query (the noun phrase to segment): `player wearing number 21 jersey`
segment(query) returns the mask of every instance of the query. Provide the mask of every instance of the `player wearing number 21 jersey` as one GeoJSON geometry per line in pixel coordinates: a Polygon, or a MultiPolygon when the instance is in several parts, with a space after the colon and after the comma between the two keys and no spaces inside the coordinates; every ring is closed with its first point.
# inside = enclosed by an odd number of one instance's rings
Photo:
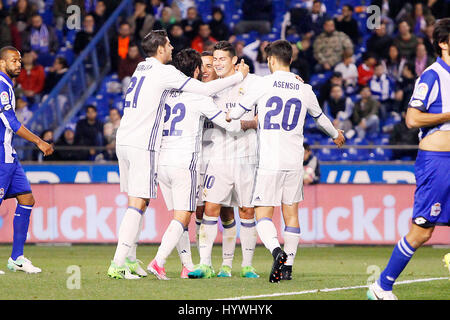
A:
{"type": "Polygon", "coordinates": [[[295,74],[289,72],[289,67],[292,56],[292,48],[289,42],[282,40],[278,40],[268,45],[265,49],[268,57],[268,64],[272,74],[255,81],[244,96],[238,102],[238,106],[230,111],[229,115],[230,119],[237,119],[251,111],[251,106],[257,103],[258,113],[258,161],[252,196],[252,203],[255,207],[258,234],[265,246],[272,253],[274,260],[269,278],[270,282],[278,282],[282,279],[291,280],[292,267],[298,246],[300,231],[298,219],[298,203],[303,200],[303,127],[307,111],[313,117],[320,128],[331,137],[338,146],[342,145],[344,141],[342,133],[335,129],[329,119],[324,115],[312,90],[311,86],[297,80],[295,74]],[[280,247],[277,237],[277,232],[272,221],[274,207],[282,205],[282,211],[285,223],[284,236],[284,252],[280,247]]]}

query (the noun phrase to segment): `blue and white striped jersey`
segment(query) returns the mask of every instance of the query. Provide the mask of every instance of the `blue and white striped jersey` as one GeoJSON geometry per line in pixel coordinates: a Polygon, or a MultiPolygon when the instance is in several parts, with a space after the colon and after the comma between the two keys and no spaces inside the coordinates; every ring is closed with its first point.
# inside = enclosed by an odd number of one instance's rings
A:
{"type": "Polygon", "coordinates": [[[13,163],[16,156],[16,152],[12,146],[13,135],[18,131],[22,124],[17,119],[15,113],[15,99],[12,80],[4,72],[0,72],[0,148],[0,164],[5,163],[13,163]]]}
{"type": "MultiPolygon", "coordinates": [[[[428,67],[422,74],[416,82],[414,92],[410,101],[409,106],[418,109],[423,112],[432,113],[436,114],[450,112],[450,66],[445,63],[441,58],[437,58],[437,61],[428,67]]],[[[438,130],[445,131],[450,130],[450,122],[448,122],[432,127],[425,127],[420,129],[419,138],[422,139],[428,135],[438,130]]]]}

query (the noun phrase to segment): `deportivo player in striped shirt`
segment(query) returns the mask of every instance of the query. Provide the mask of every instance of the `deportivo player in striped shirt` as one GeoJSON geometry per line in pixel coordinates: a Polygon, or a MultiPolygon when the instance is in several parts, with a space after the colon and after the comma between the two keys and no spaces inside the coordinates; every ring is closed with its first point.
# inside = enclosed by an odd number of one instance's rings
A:
{"type": "Polygon", "coordinates": [[[397,300],[396,296],[392,291],[393,284],[407,265],[417,249],[427,242],[432,236],[435,226],[450,226],[450,18],[445,18],[436,23],[433,34],[433,46],[439,57],[434,63],[425,70],[416,82],[415,89],[410,101],[406,116],[406,123],[409,128],[420,128],[419,139],[420,137],[419,149],[415,164],[416,188],[414,196],[414,203],[411,228],[406,236],[402,237],[394,249],[387,265],[376,282],[372,284],[367,292],[368,298],[372,300],[397,300]]]}

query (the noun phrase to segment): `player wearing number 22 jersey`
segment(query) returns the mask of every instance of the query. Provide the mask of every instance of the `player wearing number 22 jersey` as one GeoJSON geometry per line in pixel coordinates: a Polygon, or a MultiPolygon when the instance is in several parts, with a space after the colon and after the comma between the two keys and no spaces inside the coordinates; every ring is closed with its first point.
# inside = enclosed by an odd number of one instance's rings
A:
{"type": "MultiPolygon", "coordinates": [[[[214,103],[212,98],[201,95],[175,90],[171,90],[165,102],[165,112],[161,146],[158,164],[158,183],[160,187],[168,209],[174,211],[173,225],[167,229],[155,259],[151,264],[153,271],[157,276],[165,273],[164,266],[165,261],[170,254],[176,244],[183,265],[182,278],[187,278],[187,274],[194,268],[190,252],[190,243],[187,228],[191,215],[196,209],[197,203],[196,199],[199,181],[199,157],[202,145],[203,124],[206,117],[216,125],[220,126],[231,132],[241,132],[241,124],[239,120],[226,122],[226,113],[222,112],[214,103]],[[158,274],[157,270],[163,271],[158,274]]],[[[200,72],[202,64],[201,55],[193,49],[186,49],[178,53],[174,60],[174,65],[185,74],[196,78],[202,76],[200,72]]]]}
{"type": "Polygon", "coordinates": [[[297,80],[295,74],[289,72],[289,67],[292,56],[292,48],[289,42],[282,40],[278,40],[266,46],[269,68],[272,74],[256,80],[245,95],[238,100],[238,106],[230,111],[229,115],[231,119],[237,119],[251,111],[251,107],[256,104],[258,111],[258,128],[257,132],[258,148],[258,161],[252,195],[252,204],[255,208],[255,214],[257,222],[256,228],[259,236],[266,247],[273,255],[274,261],[269,278],[270,282],[278,282],[282,279],[291,280],[292,267],[298,246],[300,231],[298,219],[298,203],[303,200],[303,129],[306,113],[311,115],[321,129],[331,137],[338,146],[342,144],[344,140],[342,134],[335,129],[328,118],[324,115],[312,90],[311,86],[297,80]],[[282,211],[285,223],[284,236],[284,252],[280,247],[277,237],[277,232],[272,221],[274,206],[282,206],[282,211]]]}

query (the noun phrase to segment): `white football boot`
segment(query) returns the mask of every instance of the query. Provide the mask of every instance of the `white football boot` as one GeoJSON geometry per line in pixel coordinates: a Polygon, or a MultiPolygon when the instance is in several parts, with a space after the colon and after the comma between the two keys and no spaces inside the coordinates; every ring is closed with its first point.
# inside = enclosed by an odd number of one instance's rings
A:
{"type": "Polygon", "coordinates": [[[40,268],[33,266],[32,262],[28,259],[23,256],[23,255],[18,257],[15,261],[10,257],[8,260],[7,267],[8,269],[14,272],[18,271],[22,271],[28,273],[40,273],[42,270],[40,268]]]}
{"type": "Polygon", "coordinates": [[[373,284],[369,286],[369,288],[367,292],[367,296],[369,300],[398,300],[398,299],[392,291],[386,291],[381,288],[377,282],[374,282],[373,284]]]}

